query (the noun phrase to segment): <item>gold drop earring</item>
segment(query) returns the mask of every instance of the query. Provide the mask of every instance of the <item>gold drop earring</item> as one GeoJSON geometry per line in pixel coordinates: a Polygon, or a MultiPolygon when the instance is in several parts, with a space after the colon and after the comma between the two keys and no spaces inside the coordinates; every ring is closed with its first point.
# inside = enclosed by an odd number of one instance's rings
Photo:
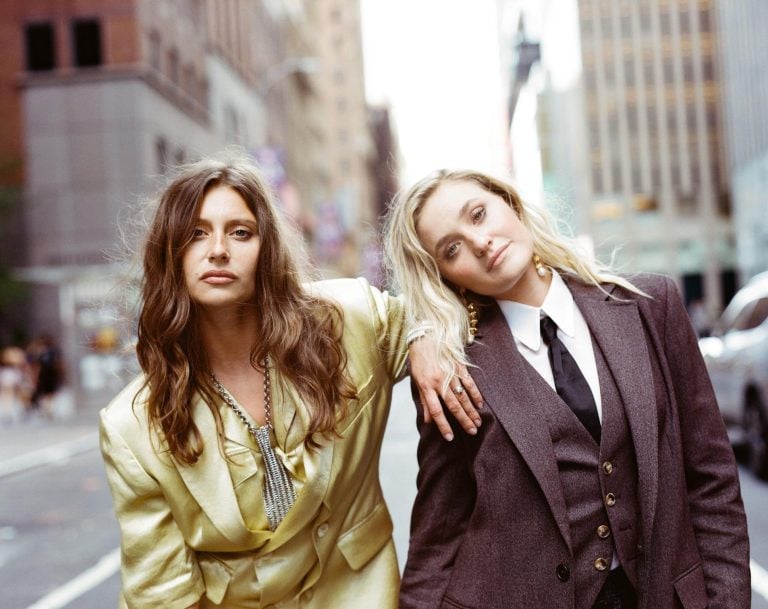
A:
{"type": "Polygon", "coordinates": [[[537,273],[540,277],[544,277],[547,271],[539,255],[535,253],[533,255],[533,263],[537,273]]]}
{"type": "Polygon", "coordinates": [[[467,299],[463,290],[460,295],[463,303],[467,310],[468,316],[469,327],[470,343],[477,332],[478,318],[477,308],[474,303],[467,299]]]}

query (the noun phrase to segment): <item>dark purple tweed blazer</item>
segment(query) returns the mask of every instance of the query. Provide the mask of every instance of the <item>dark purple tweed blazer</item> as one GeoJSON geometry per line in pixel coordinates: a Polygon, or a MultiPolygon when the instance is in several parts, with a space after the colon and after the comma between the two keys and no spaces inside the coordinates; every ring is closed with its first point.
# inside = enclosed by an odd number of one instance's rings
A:
{"type": "MultiPolygon", "coordinates": [[[[652,298],[642,297],[610,284],[605,288],[615,298],[566,276],[566,281],[618,386],[627,416],[638,467],[636,472],[641,538],[638,577],[639,606],[644,609],[749,609],[751,596],[747,529],[734,457],[690,323],[674,282],[664,276],[642,275],[630,279],[652,298]]],[[[531,380],[501,312],[494,303],[483,311],[476,342],[468,348],[475,380],[484,397],[483,424],[477,436],[468,436],[456,428],[454,442],[445,444],[435,426],[420,422],[418,494],[413,510],[410,546],[400,594],[400,609],[574,609],[574,578],[564,578],[562,567],[573,563],[566,508],[542,403],[555,396],[531,380]]]]}

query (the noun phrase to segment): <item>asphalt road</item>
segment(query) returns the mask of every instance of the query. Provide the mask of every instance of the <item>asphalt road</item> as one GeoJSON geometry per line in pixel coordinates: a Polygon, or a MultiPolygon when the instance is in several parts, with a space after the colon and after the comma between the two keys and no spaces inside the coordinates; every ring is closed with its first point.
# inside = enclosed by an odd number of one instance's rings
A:
{"type": "MultiPolygon", "coordinates": [[[[96,441],[96,410],[71,421],[49,423],[41,421],[0,429],[0,587],[3,591],[2,609],[110,609],[115,607],[119,586],[118,531],[96,441]]],[[[381,461],[382,484],[395,524],[395,541],[401,568],[406,554],[410,509],[415,492],[416,458],[415,411],[410,401],[407,383],[397,385],[381,461]]],[[[749,520],[753,562],[753,609],[768,609],[768,484],[755,479],[748,472],[742,471],[742,488],[749,520]]]]}

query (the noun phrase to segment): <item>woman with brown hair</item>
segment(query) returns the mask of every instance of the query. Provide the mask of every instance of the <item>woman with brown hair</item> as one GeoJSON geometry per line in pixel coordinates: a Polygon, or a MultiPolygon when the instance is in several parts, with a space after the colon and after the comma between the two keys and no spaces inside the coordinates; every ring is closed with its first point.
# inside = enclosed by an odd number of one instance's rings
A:
{"type": "MultiPolygon", "coordinates": [[[[248,162],[204,160],[183,170],[162,195],[144,246],[144,272],[137,350],[143,374],[114,399],[101,415],[101,445],[122,536],[122,607],[176,609],[218,607],[396,607],[399,580],[390,519],[378,481],[378,457],[394,382],[402,375],[407,352],[403,301],[370,287],[364,280],[347,279],[303,284],[284,227],[261,177],[248,162]]],[[[449,392],[443,397],[468,431],[476,430],[470,418],[478,418],[465,394],[479,397],[468,379],[459,401],[449,392]]],[[[415,361],[427,394],[435,374],[423,358],[415,361]]],[[[437,408],[432,412],[442,429],[451,429],[437,408]]]]}

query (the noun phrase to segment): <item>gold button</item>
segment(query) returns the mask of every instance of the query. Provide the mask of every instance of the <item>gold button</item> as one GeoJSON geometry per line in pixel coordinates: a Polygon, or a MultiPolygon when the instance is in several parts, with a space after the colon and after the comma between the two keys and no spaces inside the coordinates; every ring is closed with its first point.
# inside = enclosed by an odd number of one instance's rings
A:
{"type": "Polygon", "coordinates": [[[317,534],[318,538],[321,538],[325,536],[328,532],[329,527],[327,523],[324,523],[319,526],[317,530],[317,534]]]}
{"type": "Polygon", "coordinates": [[[304,602],[310,602],[313,596],[313,591],[312,589],[308,589],[303,593],[302,597],[304,602]]]}
{"type": "Polygon", "coordinates": [[[608,525],[603,524],[597,527],[597,534],[601,539],[605,539],[609,537],[610,535],[610,529],[608,525]]]}
{"type": "Polygon", "coordinates": [[[616,498],[614,494],[612,493],[608,493],[605,498],[605,501],[608,506],[614,506],[616,502],[616,498]]]}
{"type": "Polygon", "coordinates": [[[613,471],[614,467],[612,463],[609,461],[607,461],[603,463],[603,470],[606,475],[610,475],[613,471]]]}
{"type": "Polygon", "coordinates": [[[606,559],[600,557],[596,559],[595,558],[594,565],[595,569],[599,571],[604,571],[608,568],[608,563],[606,559]]]}

